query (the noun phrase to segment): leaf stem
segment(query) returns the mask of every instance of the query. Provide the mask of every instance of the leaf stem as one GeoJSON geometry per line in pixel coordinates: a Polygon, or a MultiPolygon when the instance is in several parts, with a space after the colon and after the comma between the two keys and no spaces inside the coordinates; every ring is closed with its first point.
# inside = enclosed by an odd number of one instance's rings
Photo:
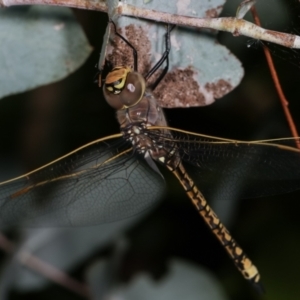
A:
{"type": "MultiPolygon", "coordinates": [[[[89,290],[87,285],[71,277],[66,273],[62,271],[31,253],[23,249],[22,249],[17,252],[17,257],[20,263],[25,266],[43,276],[48,279],[85,298],[90,299],[90,295],[89,290]]],[[[15,248],[14,244],[8,239],[0,231],[0,249],[4,250],[6,253],[10,254],[14,252],[15,248]]]]}
{"type": "MultiPolygon", "coordinates": [[[[272,78],[278,95],[288,124],[293,137],[297,138],[299,135],[292,117],[291,113],[289,109],[289,103],[285,96],[279,80],[277,72],[271,55],[269,49],[265,46],[263,46],[264,53],[267,61],[272,78]]],[[[254,5],[251,9],[251,12],[254,19],[254,22],[259,26],[261,25],[256,8],[254,5]]],[[[300,149],[300,146],[299,141],[295,141],[297,148],[300,149]]]]}

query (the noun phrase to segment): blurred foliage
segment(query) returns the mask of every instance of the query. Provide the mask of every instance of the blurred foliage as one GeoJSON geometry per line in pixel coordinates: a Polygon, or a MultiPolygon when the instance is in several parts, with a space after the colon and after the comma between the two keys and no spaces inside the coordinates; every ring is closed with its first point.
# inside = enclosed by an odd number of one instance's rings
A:
{"type": "Polygon", "coordinates": [[[0,40],[1,46],[0,69],[0,97],[26,91],[33,88],[60,80],[76,70],[87,58],[92,50],[84,34],[80,25],[76,20],[70,9],[59,7],[33,6],[21,6],[0,10],[0,40]]]}

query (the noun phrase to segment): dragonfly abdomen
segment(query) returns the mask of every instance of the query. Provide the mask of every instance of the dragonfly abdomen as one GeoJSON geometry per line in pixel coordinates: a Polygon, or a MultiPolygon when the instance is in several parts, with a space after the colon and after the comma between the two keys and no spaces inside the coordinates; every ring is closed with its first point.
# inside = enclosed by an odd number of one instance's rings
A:
{"type": "Polygon", "coordinates": [[[191,177],[186,172],[182,163],[177,164],[173,164],[169,161],[166,166],[177,178],[183,187],[187,195],[190,199],[205,222],[220,242],[234,262],[236,266],[246,280],[250,281],[255,287],[261,291],[263,290],[260,281],[260,275],[256,267],[247,256],[242,249],[233,238],[229,232],[211,208],[207,202],[205,198],[194,183],[191,177]]]}

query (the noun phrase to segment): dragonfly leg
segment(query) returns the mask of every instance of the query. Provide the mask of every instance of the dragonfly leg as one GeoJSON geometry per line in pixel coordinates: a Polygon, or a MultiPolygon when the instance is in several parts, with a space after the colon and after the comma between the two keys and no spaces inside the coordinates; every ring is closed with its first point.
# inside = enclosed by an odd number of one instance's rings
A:
{"type": "Polygon", "coordinates": [[[220,242],[234,262],[236,266],[246,280],[250,281],[258,291],[263,292],[263,288],[260,282],[260,275],[256,267],[247,256],[242,249],[236,242],[214,212],[210,207],[205,198],[196,186],[185,170],[183,165],[180,162],[175,168],[172,164],[167,165],[168,169],[175,175],[180,182],[188,196],[205,222],[220,242]]]}
{"type": "Polygon", "coordinates": [[[133,52],[134,66],[134,71],[138,71],[138,56],[137,51],[133,45],[124,37],[120,34],[117,30],[116,24],[111,20],[109,21],[113,24],[114,28],[115,34],[116,35],[120,38],[131,48],[133,52]]]}
{"type": "Polygon", "coordinates": [[[175,27],[175,25],[173,25],[167,24],[167,30],[165,40],[165,51],[160,59],[146,75],[145,78],[147,80],[159,69],[164,62],[166,62],[166,65],[162,72],[152,85],[151,87],[153,91],[154,90],[164,77],[168,71],[169,65],[169,53],[171,49],[171,45],[170,36],[171,32],[175,27]]]}

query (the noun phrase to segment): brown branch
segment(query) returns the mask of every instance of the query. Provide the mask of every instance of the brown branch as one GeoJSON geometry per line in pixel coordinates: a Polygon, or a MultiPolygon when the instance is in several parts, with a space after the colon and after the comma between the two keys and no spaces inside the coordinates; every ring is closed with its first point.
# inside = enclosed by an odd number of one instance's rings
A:
{"type": "MultiPolygon", "coordinates": [[[[242,19],[234,18],[202,18],[177,15],[159,11],[136,7],[125,3],[125,1],[119,1],[115,7],[111,7],[109,12],[111,19],[116,15],[121,15],[153,20],[153,21],[179,25],[184,26],[200,28],[206,28],[230,32],[235,36],[244,35],[255,39],[262,40],[282,45],[286,47],[295,48],[300,48],[300,37],[292,34],[278,32],[262,28],[242,19]]],[[[65,6],[82,9],[96,10],[106,12],[108,12],[108,8],[105,1],[102,2],[89,0],[0,0],[0,6],[27,5],[33,5],[37,4],[42,5],[46,5],[65,6]]]]}
{"type": "Polygon", "coordinates": [[[107,8],[106,1],[102,1],[102,2],[95,0],[97,1],[89,0],[0,0],[0,6],[6,7],[18,5],[41,5],[58,6],[62,6],[76,8],[80,9],[93,10],[107,12],[107,8]]]}
{"type": "MultiPolygon", "coordinates": [[[[293,118],[289,109],[289,103],[285,96],[280,83],[272,57],[269,50],[266,46],[263,46],[264,53],[268,64],[269,68],[278,96],[279,96],[282,107],[293,137],[298,138],[299,136],[298,132],[294,123],[293,118]]],[[[254,6],[251,8],[251,12],[254,19],[254,21],[258,26],[262,26],[261,25],[256,8],[254,6]]],[[[300,149],[300,145],[298,139],[296,142],[296,146],[300,149]]]]}

